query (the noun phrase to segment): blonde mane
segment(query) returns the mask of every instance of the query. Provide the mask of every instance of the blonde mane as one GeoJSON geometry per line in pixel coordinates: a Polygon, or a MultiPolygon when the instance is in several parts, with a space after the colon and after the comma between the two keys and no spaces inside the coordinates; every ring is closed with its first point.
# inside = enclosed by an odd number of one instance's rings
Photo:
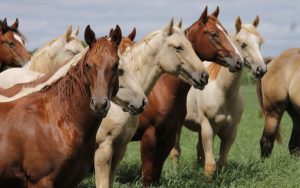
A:
{"type": "Polygon", "coordinates": [[[51,77],[45,82],[38,85],[33,88],[29,87],[23,87],[21,91],[17,94],[12,97],[7,97],[0,95],[0,102],[8,102],[16,100],[31,93],[39,91],[44,89],[45,87],[50,86],[54,83],[61,78],[66,75],[69,69],[77,64],[80,60],[87,52],[89,48],[87,46],[85,49],[73,57],[70,61],[55,72],[52,77],[51,77]]]}

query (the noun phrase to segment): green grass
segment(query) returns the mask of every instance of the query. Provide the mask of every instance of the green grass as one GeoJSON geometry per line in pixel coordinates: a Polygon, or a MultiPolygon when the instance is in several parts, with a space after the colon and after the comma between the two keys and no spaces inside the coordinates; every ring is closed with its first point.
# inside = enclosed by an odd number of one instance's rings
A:
{"type": "MultiPolygon", "coordinates": [[[[229,187],[233,188],[236,187],[283,188],[291,188],[300,186],[300,160],[290,156],[287,147],[291,131],[291,122],[286,113],[281,123],[283,135],[283,145],[276,143],[270,158],[263,161],[260,160],[260,151],[259,142],[263,127],[263,119],[259,114],[259,107],[256,96],[254,85],[242,86],[242,92],[244,96],[245,104],[245,110],[238,131],[237,137],[229,153],[229,165],[211,182],[207,181],[204,175],[203,170],[196,162],[196,153],[195,148],[197,140],[197,135],[184,128],[181,143],[182,153],[180,161],[177,169],[173,168],[170,158],[165,163],[161,180],[159,187],[229,187]]],[[[141,187],[140,178],[141,178],[140,165],[139,142],[134,142],[129,144],[127,152],[118,170],[116,181],[113,187],[141,187]]],[[[79,187],[82,188],[95,187],[94,180],[94,176],[89,176],[83,180],[79,187]]],[[[216,137],[214,145],[215,157],[218,158],[218,153],[219,139],[216,137]]]]}

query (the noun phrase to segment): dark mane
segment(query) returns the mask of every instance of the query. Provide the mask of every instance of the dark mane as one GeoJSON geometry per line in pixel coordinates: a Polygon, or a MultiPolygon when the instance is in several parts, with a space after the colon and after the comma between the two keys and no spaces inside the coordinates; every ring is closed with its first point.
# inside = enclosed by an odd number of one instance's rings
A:
{"type": "MultiPolygon", "coordinates": [[[[12,26],[7,26],[9,32],[10,31],[11,31],[15,33],[21,37],[21,38],[24,42],[28,40],[27,39],[24,35],[23,33],[22,33],[17,29],[10,27],[12,26]]],[[[0,21],[0,25],[2,25],[3,21],[1,19],[0,21]]]]}

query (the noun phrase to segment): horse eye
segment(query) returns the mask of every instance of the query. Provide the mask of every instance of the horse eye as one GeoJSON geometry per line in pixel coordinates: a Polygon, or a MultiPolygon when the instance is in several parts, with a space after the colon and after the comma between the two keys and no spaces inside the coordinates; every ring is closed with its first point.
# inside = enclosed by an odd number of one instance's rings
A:
{"type": "Polygon", "coordinates": [[[86,62],[85,66],[88,70],[91,69],[91,65],[87,63],[86,62]]]}
{"type": "Polygon", "coordinates": [[[209,34],[213,37],[217,37],[218,36],[216,32],[212,32],[209,34]]]}
{"type": "Polygon", "coordinates": [[[9,44],[8,44],[10,48],[14,48],[14,46],[15,46],[13,42],[9,42],[9,44]]]}
{"type": "Polygon", "coordinates": [[[118,73],[120,77],[121,76],[124,74],[124,70],[122,69],[118,69],[118,73]]]}
{"type": "Polygon", "coordinates": [[[241,48],[243,48],[247,47],[247,44],[246,43],[242,43],[241,48]]]}
{"type": "Polygon", "coordinates": [[[184,49],[180,46],[176,46],[178,47],[174,47],[175,51],[178,53],[179,53],[184,49]]]}

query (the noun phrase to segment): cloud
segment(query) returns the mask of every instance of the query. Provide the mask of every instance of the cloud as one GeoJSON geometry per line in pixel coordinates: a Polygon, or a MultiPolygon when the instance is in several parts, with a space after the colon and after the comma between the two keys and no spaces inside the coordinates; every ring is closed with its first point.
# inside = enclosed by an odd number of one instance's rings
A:
{"type": "Polygon", "coordinates": [[[133,27],[137,27],[137,39],[139,39],[144,35],[162,27],[173,17],[178,19],[183,18],[184,26],[188,26],[194,22],[200,15],[207,4],[210,12],[214,10],[218,4],[221,10],[219,18],[228,31],[233,31],[235,18],[240,15],[243,21],[248,23],[252,21],[256,15],[260,15],[261,19],[261,23],[259,29],[266,42],[262,47],[262,53],[267,56],[275,55],[287,48],[298,45],[300,37],[299,20],[300,1],[290,0],[274,0],[270,1],[252,0],[245,1],[239,0],[184,0],[153,0],[149,1],[131,0],[123,1],[119,0],[53,0],[49,1],[43,0],[2,0],[0,5],[1,15],[8,18],[11,23],[17,16],[20,21],[20,29],[28,39],[27,47],[31,50],[40,46],[54,38],[64,33],[68,25],[80,26],[81,30],[81,36],[83,36],[82,32],[87,24],[90,24],[98,36],[106,35],[111,27],[119,23],[125,35],[131,31],[133,27]]]}

